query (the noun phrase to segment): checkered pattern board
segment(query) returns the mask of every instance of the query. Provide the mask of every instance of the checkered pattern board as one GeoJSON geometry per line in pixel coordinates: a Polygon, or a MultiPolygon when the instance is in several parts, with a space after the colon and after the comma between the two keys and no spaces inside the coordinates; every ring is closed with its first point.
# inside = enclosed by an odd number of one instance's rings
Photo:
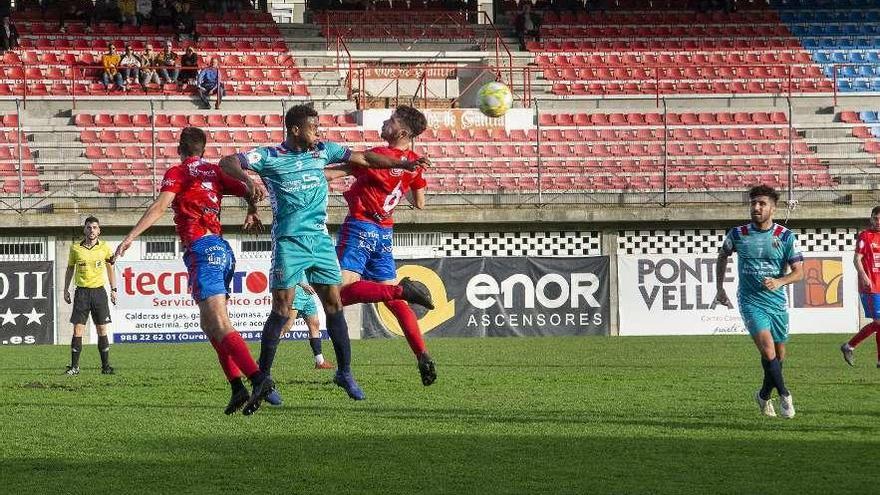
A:
{"type": "MultiPolygon", "coordinates": [[[[618,236],[618,254],[694,254],[717,253],[727,231],[719,229],[685,229],[683,230],[663,230],[619,231],[618,236]]],[[[858,229],[850,228],[829,228],[825,229],[794,229],[803,252],[848,251],[852,250],[858,229]]]]}
{"type": "Polygon", "coordinates": [[[445,257],[476,257],[480,256],[493,257],[526,256],[567,257],[597,255],[601,254],[601,234],[595,231],[580,232],[568,231],[554,231],[550,232],[470,232],[441,234],[441,244],[438,249],[438,255],[445,257]]]}

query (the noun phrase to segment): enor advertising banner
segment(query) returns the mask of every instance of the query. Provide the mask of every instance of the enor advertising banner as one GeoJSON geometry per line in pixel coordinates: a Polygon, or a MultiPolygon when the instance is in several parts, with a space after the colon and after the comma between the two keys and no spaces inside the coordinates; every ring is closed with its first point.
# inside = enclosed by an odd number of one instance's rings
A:
{"type": "Polygon", "coordinates": [[[36,344],[52,344],[54,340],[54,306],[53,261],[29,261],[11,262],[0,262],[0,344],[5,345],[36,344]]]}
{"type": "MultiPolygon", "coordinates": [[[[620,335],[688,335],[747,334],[738,310],[736,255],[730,258],[725,277],[725,289],[735,308],[714,305],[716,255],[618,255],[618,280],[620,335]]],[[[849,333],[857,330],[859,307],[855,269],[852,263],[852,253],[827,252],[823,253],[805,253],[805,280],[784,288],[788,295],[791,333],[849,333]]]]}
{"type": "MultiPolygon", "coordinates": [[[[432,337],[451,336],[456,337],[574,335],[608,334],[609,328],[609,257],[600,256],[580,258],[548,258],[526,257],[496,258],[457,258],[406,260],[397,262],[398,278],[407,277],[426,283],[432,294],[436,309],[429,311],[414,305],[422,333],[432,337]]],[[[364,304],[363,318],[364,338],[403,335],[397,321],[385,304],[364,304]]]]}
{"type": "MultiPolygon", "coordinates": [[[[121,260],[116,263],[118,292],[118,302],[113,311],[113,341],[117,343],[143,343],[208,341],[200,328],[199,308],[188,292],[187,272],[181,260],[157,261],[127,261],[121,260]]],[[[271,296],[266,275],[269,271],[270,263],[267,259],[237,260],[236,269],[231,282],[231,292],[227,307],[233,326],[247,340],[260,340],[263,326],[271,309],[271,296]]],[[[302,319],[298,318],[291,329],[282,338],[295,340],[308,339],[307,328],[302,319]]],[[[317,304],[322,330],[326,328],[326,321],[320,304],[317,304]]]]}

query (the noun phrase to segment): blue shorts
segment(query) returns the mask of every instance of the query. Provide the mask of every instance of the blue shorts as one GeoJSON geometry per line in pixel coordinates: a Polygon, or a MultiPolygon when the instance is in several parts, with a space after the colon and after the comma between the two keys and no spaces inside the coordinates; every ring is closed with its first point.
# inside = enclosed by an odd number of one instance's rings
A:
{"type": "Polygon", "coordinates": [[[228,296],[230,292],[230,285],[235,269],[235,259],[232,249],[226,240],[216,235],[209,235],[196,240],[186,251],[183,258],[188,271],[188,282],[191,295],[196,302],[200,302],[210,297],[221,294],[228,296]]]}
{"type": "Polygon", "coordinates": [[[291,307],[298,312],[298,316],[305,318],[317,314],[317,308],[314,296],[308,293],[299,286],[297,286],[295,290],[295,297],[291,307]]]}
{"type": "Polygon", "coordinates": [[[784,343],[788,340],[789,326],[789,316],[787,312],[772,312],[753,307],[741,307],[740,312],[747,330],[752,337],[756,336],[760,331],[769,331],[774,343],[784,343]]]}
{"type": "Polygon", "coordinates": [[[303,236],[283,236],[273,240],[273,247],[271,272],[271,289],[288,289],[294,287],[305,278],[310,284],[335,285],[341,284],[342,280],[341,273],[334,249],[332,238],[326,234],[303,236]]]}
{"type": "Polygon", "coordinates": [[[880,294],[876,293],[867,294],[865,293],[860,293],[861,302],[864,310],[864,314],[865,318],[875,319],[880,319],[880,294]]]}
{"type": "Polygon", "coordinates": [[[348,218],[342,225],[339,232],[336,250],[341,268],[361,275],[363,279],[379,282],[387,281],[396,279],[396,268],[392,253],[392,229],[382,227],[372,222],[355,220],[348,218]]]}

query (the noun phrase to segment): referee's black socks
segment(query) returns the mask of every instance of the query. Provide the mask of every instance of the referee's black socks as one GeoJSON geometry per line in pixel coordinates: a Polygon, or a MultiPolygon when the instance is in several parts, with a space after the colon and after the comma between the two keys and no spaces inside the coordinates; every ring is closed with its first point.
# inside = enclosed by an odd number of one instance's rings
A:
{"type": "Polygon", "coordinates": [[[82,337],[73,336],[71,343],[71,367],[76,368],[79,366],[79,362],[82,346],[82,337]]]}
{"type": "Polygon", "coordinates": [[[109,367],[109,353],[110,347],[109,340],[107,335],[98,336],[98,350],[99,350],[102,367],[103,368],[109,367]]]}

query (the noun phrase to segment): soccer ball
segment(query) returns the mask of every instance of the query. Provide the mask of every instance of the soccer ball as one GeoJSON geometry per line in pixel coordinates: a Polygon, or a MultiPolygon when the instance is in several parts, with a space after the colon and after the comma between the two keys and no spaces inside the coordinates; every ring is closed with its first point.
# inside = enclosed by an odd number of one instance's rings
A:
{"type": "Polygon", "coordinates": [[[477,99],[480,111],[487,116],[494,118],[503,116],[511,107],[513,102],[513,97],[511,91],[505,84],[498,82],[490,82],[480,88],[477,99]]]}

